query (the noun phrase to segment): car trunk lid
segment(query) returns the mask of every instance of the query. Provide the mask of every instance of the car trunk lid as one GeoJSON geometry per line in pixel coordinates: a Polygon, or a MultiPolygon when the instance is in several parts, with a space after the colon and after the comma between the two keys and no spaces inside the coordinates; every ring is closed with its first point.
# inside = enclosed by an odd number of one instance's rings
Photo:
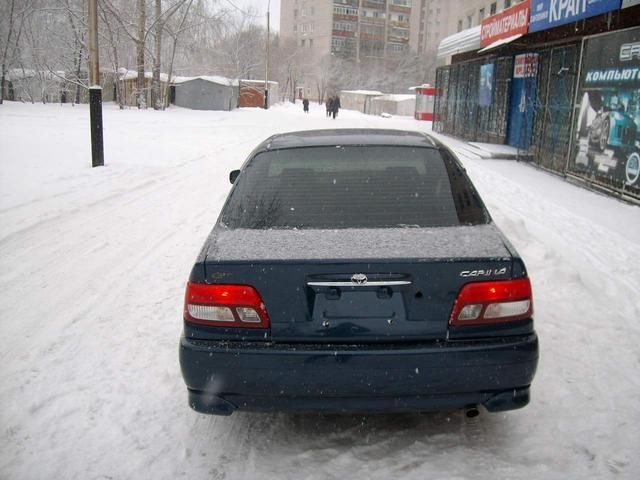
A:
{"type": "Polygon", "coordinates": [[[271,340],[278,342],[317,342],[321,343],[413,341],[446,338],[448,319],[458,291],[466,282],[482,279],[506,279],[511,277],[512,259],[499,231],[493,224],[474,226],[419,228],[309,230],[264,230],[216,228],[206,249],[205,276],[207,283],[250,284],[259,291],[271,320],[271,340]]]}

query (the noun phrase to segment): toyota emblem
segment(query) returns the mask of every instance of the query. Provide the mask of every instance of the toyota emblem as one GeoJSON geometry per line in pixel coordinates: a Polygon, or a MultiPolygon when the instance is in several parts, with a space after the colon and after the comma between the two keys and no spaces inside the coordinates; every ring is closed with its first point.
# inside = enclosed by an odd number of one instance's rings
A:
{"type": "Polygon", "coordinates": [[[351,281],[353,284],[362,285],[367,283],[368,279],[366,275],[362,273],[357,273],[353,275],[352,274],[351,281]]]}

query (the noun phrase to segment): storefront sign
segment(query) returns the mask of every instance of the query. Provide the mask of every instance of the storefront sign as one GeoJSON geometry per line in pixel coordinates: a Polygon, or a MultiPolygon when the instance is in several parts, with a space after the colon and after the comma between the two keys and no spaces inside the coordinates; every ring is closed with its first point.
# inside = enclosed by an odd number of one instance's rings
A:
{"type": "Polygon", "coordinates": [[[526,34],[528,29],[530,2],[529,0],[524,1],[482,20],[481,27],[481,36],[480,43],[481,47],[485,47],[496,41],[520,34],[526,34]]]}
{"type": "Polygon", "coordinates": [[[528,78],[537,76],[538,54],[532,53],[530,54],[522,54],[515,56],[514,63],[514,73],[513,78],[528,78]]]}
{"type": "Polygon", "coordinates": [[[619,9],[621,5],[621,0],[531,0],[531,12],[528,31],[533,32],[544,30],[594,16],[614,10],[619,9]]]}
{"type": "Polygon", "coordinates": [[[615,188],[622,189],[640,197],[640,27],[585,39],[582,72],[578,99],[580,104],[580,109],[576,116],[575,137],[569,169],[576,174],[608,184],[615,188]]]}

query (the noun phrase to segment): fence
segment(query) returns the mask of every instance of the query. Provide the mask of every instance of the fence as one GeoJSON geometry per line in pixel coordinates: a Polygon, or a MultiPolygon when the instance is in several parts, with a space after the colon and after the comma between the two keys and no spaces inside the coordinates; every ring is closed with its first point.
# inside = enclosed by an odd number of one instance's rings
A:
{"type": "Polygon", "coordinates": [[[483,59],[438,68],[436,74],[436,92],[433,129],[438,132],[451,134],[472,141],[499,143],[504,143],[507,129],[507,116],[513,60],[512,56],[499,58],[483,59]],[[486,88],[493,91],[493,101],[487,103],[482,101],[479,87],[484,72],[485,77],[491,73],[491,81],[486,88]],[[483,73],[481,68],[489,66],[483,73]]]}

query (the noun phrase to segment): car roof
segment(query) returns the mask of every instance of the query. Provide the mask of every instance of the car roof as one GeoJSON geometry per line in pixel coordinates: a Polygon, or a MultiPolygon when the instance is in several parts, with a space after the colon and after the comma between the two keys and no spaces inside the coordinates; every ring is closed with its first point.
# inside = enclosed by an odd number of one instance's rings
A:
{"type": "Polygon", "coordinates": [[[385,129],[323,129],[292,132],[275,135],[264,141],[256,150],[260,151],[291,148],[348,145],[373,145],[438,148],[439,144],[436,140],[424,133],[412,131],[385,129]]]}

